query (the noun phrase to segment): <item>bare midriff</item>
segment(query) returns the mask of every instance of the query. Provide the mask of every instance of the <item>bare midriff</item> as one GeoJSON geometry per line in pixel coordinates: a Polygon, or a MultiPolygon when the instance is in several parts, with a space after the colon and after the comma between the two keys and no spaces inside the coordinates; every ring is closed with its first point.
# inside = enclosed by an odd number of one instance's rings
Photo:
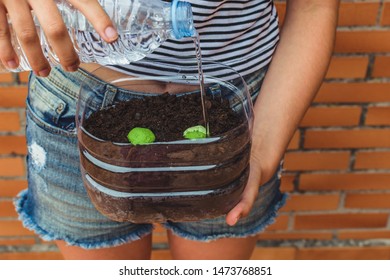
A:
{"type": "MultiPolygon", "coordinates": [[[[126,88],[136,91],[142,92],[159,93],[172,93],[172,94],[192,91],[199,90],[199,85],[194,85],[161,81],[152,80],[148,80],[141,83],[138,81],[134,82],[126,81],[126,88]]],[[[105,67],[95,63],[90,63],[86,64],[81,64],[80,67],[84,70],[91,73],[104,81],[119,81],[128,78],[132,78],[133,76],[105,67]]],[[[119,85],[121,83],[116,83],[119,85]]]]}

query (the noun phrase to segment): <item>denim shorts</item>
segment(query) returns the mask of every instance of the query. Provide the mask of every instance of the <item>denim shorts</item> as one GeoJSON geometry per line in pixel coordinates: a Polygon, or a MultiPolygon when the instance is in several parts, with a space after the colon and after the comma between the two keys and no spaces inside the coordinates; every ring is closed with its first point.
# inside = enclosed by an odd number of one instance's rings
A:
{"type": "MultiPolygon", "coordinates": [[[[20,193],[16,201],[16,207],[20,218],[26,228],[33,230],[45,240],[65,240],[68,244],[86,248],[99,248],[119,245],[142,237],[153,232],[154,224],[136,224],[128,222],[118,222],[108,219],[96,210],[89,198],[83,184],[80,169],[75,120],[77,99],[81,80],[87,81],[92,84],[103,85],[103,81],[81,69],[77,72],[69,73],[55,67],[48,78],[40,78],[31,74],[29,84],[29,92],[27,100],[26,119],[27,124],[26,133],[28,152],[27,158],[28,174],[28,188],[20,193]]],[[[228,226],[225,221],[225,216],[193,222],[167,222],[162,225],[171,230],[174,234],[192,240],[207,241],[228,237],[244,237],[257,234],[273,221],[279,208],[284,204],[285,195],[280,192],[280,168],[268,182],[259,188],[259,194],[251,212],[247,217],[241,218],[235,226],[228,226]]],[[[247,81],[250,92],[254,99],[260,88],[265,71],[255,74],[247,81]]],[[[102,104],[107,98],[104,93],[95,97],[96,104],[102,104]]]]}

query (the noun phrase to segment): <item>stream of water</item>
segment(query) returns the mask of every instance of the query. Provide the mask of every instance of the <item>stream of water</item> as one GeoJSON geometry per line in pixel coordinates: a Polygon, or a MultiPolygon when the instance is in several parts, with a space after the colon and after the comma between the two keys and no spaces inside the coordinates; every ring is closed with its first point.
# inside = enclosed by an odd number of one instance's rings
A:
{"type": "Polygon", "coordinates": [[[196,58],[197,62],[198,70],[199,83],[201,96],[201,102],[203,117],[204,122],[204,126],[206,129],[206,136],[209,137],[210,135],[209,126],[209,122],[207,109],[205,103],[206,97],[206,93],[204,83],[204,77],[202,63],[202,59],[200,43],[200,38],[198,33],[196,31],[196,35],[193,38],[195,49],[196,58]]]}

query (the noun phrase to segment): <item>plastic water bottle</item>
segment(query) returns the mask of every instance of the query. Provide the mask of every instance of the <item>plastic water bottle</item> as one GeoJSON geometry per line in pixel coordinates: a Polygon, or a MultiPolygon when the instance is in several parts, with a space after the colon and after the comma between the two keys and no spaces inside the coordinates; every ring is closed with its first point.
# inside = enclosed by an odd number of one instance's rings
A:
{"type": "MultiPolygon", "coordinates": [[[[140,60],[160,46],[167,38],[180,39],[184,37],[194,37],[196,33],[193,24],[193,18],[191,6],[188,2],[174,0],[170,3],[159,0],[98,0],[115,25],[119,34],[118,39],[112,43],[105,42],[94,29],[81,12],[76,9],[66,0],[56,0],[58,8],[68,29],[69,34],[81,61],[87,63],[95,62],[102,65],[115,64],[128,64],[134,61],[140,60]]],[[[32,70],[10,22],[9,24],[13,46],[19,57],[19,67],[15,69],[8,69],[0,63],[0,72],[18,72],[32,70]]],[[[51,65],[59,65],[59,59],[50,46],[36,17],[34,16],[38,35],[40,39],[43,52],[51,65]]]]}

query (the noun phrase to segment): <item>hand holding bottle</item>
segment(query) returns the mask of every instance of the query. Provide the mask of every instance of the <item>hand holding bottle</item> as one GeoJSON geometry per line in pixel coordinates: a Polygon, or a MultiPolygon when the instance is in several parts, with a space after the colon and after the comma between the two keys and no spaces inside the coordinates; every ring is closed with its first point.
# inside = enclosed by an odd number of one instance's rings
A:
{"type": "MultiPolygon", "coordinates": [[[[20,61],[16,52],[12,45],[12,41],[10,27],[8,20],[12,22],[12,27],[16,35],[32,69],[39,76],[45,77],[49,75],[51,68],[43,53],[31,10],[33,11],[43,30],[51,46],[58,57],[63,68],[68,71],[77,71],[80,62],[60,13],[57,8],[56,1],[48,0],[0,0],[0,59],[3,65],[10,69],[14,69],[18,67],[20,61]]],[[[68,2],[81,12],[87,19],[103,39],[107,42],[111,42],[116,40],[118,35],[111,21],[97,0],[68,0],[68,2]]]]}

